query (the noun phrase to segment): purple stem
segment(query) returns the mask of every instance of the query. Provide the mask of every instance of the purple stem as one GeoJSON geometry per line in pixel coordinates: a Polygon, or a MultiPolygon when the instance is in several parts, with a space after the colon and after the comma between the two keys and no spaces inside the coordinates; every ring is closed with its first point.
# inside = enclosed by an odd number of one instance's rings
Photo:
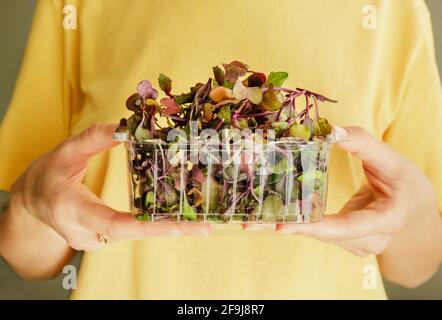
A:
{"type": "Polygon", "coordinates": [[[309,111],[310,107],[309,100],[309,96],[308,94],[304,94],[306,102],[306,114],[305,112],[306,119],[309,119],[309,111]]]}
{"type": "Polygon", "coordinates": [[[184,122],[184,121],[188,121],[188,119],[179,117],[179,116],[168,115],[169,118],[173,120],[184,122]]]}
{"type": "MultiPolygon", "coordinates": [[[[222,190],[221,197],[219,198],[224,199],[225,194],[226,192],[227,186],[227,182],[224,178],[223,188],[222,190]]],[[[223,169],[224,171],[224,168],[223,169]]]]}
{"type": "Polygon", "coordinates": [[[235,212],[236,205],[244,196],[248,194],[249,190],[248,189],[241,194],[241,195],[236,198],[235,202],[231,204],[231,205],[226,212],[228,212],[232,209],[229,208],[233,208],[232,211],[235,212]]]}
{"type": "Polygon", "coordinates": [[[314,104],[315,108],[315,115],[314,119],[317,120],[318,120],[319,116],[319,111],[318,104],[316,96],[313,95],[314,104]]]}
{"type": "MultiPolygon", "coordinates": [[[[298,92],[298,91],[282,87],[274,87],[273,90],[276,91],[281,91],[289,93],[293,93],[298,92]]],[[[266,92],[268,89],[268,87],[266,87],[261,90],[264,92],[266,92]]]]}
{"type": "Polygon", "coordinates": [[[160,180],[163,179],[164,179],[167,174],[169,173],[171,166],[170,166],[164,171],[163,175],[162,175],[156,179],[160,180]]]}
{"type": "Polygon", "coordinates": [[[276,121],[278,121],[281,114],[283,108],[281,107],[278,112],[277,114],[276,121]]]}
{"type": "Polygon", "coordinates": [[[339,101],[331,99],[324,96],[320,94],[307,90],[300,88],[296,88],[296,90],[300,91],[304,91],[307,95],[311,96],[315,96],[318,100],[322,101],[326,101],[334,103],[336,103],[339,101]]]}
{"type": "Polygon", "coordinates": [[[217,131],[218,131],[220,127],[221,127],[224,122],[224,119],[220,119],[220,120],[217,124],[214,129],[217,131]]]}
{"type": "Polygon", "coordinates": [[[246,105],[247,105],[249,101],[247,98],[243,103],[235,112],[235,114],[239,114],[246,105]]]}
{"type": "Polygon", "coordinates": [[[150,130],[153,138],[155,138],[155,114],[153,111],[152,114],[150,116],[150,123],[151,121],[150,130]]]}
{"type": "Polygon", "coordinates": [[[269,111],[265,112],[252,114],[240,115],[237,116],[240,118],[247,118],[260,116],[264,116],[274,114],[280,112],[278,111],[269,111]]]}

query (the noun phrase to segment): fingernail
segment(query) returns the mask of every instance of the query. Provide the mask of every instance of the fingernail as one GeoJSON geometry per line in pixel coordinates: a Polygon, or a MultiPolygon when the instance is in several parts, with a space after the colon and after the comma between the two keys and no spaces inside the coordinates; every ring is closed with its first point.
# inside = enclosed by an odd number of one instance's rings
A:
{"type": "Polygon", "coordinates": [[[333,137],[334,141],[341,141],[346,140],[346,139],[348,135],[347,131],[343,128],[338,126],[333,126],[333,137]]]}

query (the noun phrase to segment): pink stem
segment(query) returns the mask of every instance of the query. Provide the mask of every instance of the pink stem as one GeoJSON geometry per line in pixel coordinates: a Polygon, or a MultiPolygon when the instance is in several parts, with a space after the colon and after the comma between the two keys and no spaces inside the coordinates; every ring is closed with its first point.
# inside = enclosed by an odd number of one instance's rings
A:
{"type": "Polygon", "coordinates": [[[224,119],[220,119],[220,120],[214,129],[217,131],[222,125],[224,123],[224,119]]]}
{"type": "Polygon", "coordinates": [[[267,112],[251,114],[242,115],[238,115],[239,118],[247,118],[260,116],[264,116],[274,114],[280,112],[278,111],[267,111],[267,112]]]}

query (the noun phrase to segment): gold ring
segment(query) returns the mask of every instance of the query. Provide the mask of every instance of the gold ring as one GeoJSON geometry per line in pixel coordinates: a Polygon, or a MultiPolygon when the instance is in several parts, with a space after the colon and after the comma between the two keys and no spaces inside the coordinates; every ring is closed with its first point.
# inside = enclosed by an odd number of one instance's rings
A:
{"type": "Polygon", "coordinates": [[[97,236],[100,243],[106,245],[110,242],[108,237],[105,235],[101,233],[98,233],[97,236]]]}

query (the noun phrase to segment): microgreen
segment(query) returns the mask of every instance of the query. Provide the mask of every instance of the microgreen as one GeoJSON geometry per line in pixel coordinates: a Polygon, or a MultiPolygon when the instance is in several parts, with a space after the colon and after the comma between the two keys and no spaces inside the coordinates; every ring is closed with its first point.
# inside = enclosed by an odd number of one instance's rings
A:
{"type": "Polygon", "coordinates": [[[233,213],[246,213],[251,217],[259,212],[268,220],[280,215],[289,208],[302,208],[306,190],[309,196],[317,200],[324,191],[324,160],[317,157],[305,160],[299,153],[285,150],[272,167],[273,172],[266,177],[264,186],[259,163],[252,157],[252,161],[246,165],[247,156],[241,154],[241,166],[234,166],[231,161],[208,164],[194,163],[190,166],[182,164],[189,161],[189,156],[179,148],[179,140],[167,141],[168,133],[177,129],[189,134],[192,129],[190,123],[195,122],[199,130],[210,129],[220,136],[226,130],[230,132],[235,129],[247,130],[251,136],[258,132],[263,132],[262,143],[271,137],[277,140],[290,139],[300,142],[323,141],[331,132],[331,124],[319,115],[319,102],[337,102],[318,93],[302,88],[291,89],[283,87],[289,73],[281,71],[266,74],[250,70],[248,65],[237,61],[213,67],[213,77],[204,82],[199,82],[184,92],[177,94],[173,93],[172,80],[165,74],[158,75],[158,86],[164,94],[160,99],[158,92],[147,79],[138,83],[136,93],[130,95],[126,102],[127,109],[133,113],[128,119],[121,119],[118,132],[127,132],[132,142],[139,143],[149,140],[168,142],[163,147],[156,145],[145,148],[137,148],[130,158],[131,177],[134,188],[134,205],[141,213],[138,219],[151,221],[151,214],[156,213],[156,219],[181,211],[183,220],[196,221],[202,213],[220,215],[212,219],[219,221],[233,213]],[[168,122],[168,127],[159,127],[158,120],[163,116],[168,122]]]}

